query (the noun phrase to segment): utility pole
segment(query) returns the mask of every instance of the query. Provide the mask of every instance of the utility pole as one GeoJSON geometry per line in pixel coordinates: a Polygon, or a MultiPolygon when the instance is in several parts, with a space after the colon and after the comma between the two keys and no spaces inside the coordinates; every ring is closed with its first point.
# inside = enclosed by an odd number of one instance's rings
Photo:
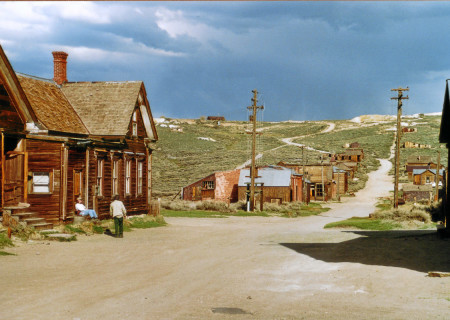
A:
{"type": "Polygon", "coordinates": [[[306,187],[305,178],[306,180],[305,166],[304,151],[304,147],[303,145],[301,146],[302,152],[302,175],[303,173],[302,180],[302,199],[305,204],[306,202],[306,198],[307,198],[306,194],[306,190],[305,185],[306,187]]]}
{"type": "Polygon", "coordinates": [[[252,118],[253,128],[251,133],[252,135],[252,147],[251,166],[250,175],[251,179],[250,190],[250,211],[254,211],[255,199],[255,189],[256,167],[256,135],[261,133],[256,133],[256,115],[258,109],[264,109],[264,106],[257,106],[257,97],[258,91],[256,90],[252,90],[253,95],[252,102],[252,106],[247,107],[247,109],[252,110],[252,118]]]}
{"type": "Polygon", "coordinates": [[[394,193],[394,208],[397,209],[398,207],[398,191],[399,177],[400,155],[400,150],[401,128],[402,102],[405,99],[409,99],[409,96],[403,97],[403,91],[409,91],[409,88],[402,88],[400,87],[396,89],[391,89],[391,91],[398,91],[398,97],[392,97],[391,100],[398,100],[397,115],[397,126],[396,141],[395,164],[395,170],[394,193]]]}
{"type": "Polygon", "coordinates": [[[434,202],[437,202],[439,199],[439,189],[440,171],[440,151],[438,151],[437,164],[436,174],[435,179],[435,193],[434,202]]]}

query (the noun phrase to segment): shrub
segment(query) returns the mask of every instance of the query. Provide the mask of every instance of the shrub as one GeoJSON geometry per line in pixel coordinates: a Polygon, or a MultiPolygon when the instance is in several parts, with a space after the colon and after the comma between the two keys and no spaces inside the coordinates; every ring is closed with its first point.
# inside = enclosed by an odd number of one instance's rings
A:
{"type": "Polygon", "coordinates": [[[371,217],[377,219],[387,220],[391,220],[399,222],[416,221],[427,223],[431,222],[431,215],[427,212],[426,207],[418,206],[414,206],[410,208],[406,207],[396,209],[392,209],[388,210],[378,211],[372,214],[371,217]]]}
{"type": "Polygon", "coordinates": [[[13,244],[12,242],[5,233],[0,233],[0,249],[2,249],[6,247],[10,247],[14,245],[13,244]]]}

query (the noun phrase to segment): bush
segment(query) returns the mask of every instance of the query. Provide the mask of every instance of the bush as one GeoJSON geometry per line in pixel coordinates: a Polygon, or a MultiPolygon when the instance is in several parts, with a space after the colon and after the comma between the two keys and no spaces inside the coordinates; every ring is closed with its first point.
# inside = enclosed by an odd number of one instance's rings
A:
{"type": "Polygon", "coordinates": [[[6,247],[10,247],[14,245],[13,244],[12,242],[5,233],[0,233],[0,249],[2,249],[6,247]]]}
{"type": "Polygon", "coordinates": [[[427,212],[426,207],[418,206],[417,205],[410,208],[406,207],[396,209],[392,209],[388,210],[378,211],[372,214],[371,217],[375,219],[387,220],[391,220],[399,222],[418,221],[425,223],[431,223],[431,215],[427,212]]]}
{"type": "Polygon", "coordinates": [[[438,202],[437,204],[433,204],[426,209],[426,210],[430,215],[433,222],[445,221],[445,214],[444,209],[443,202],[438,202]]]}

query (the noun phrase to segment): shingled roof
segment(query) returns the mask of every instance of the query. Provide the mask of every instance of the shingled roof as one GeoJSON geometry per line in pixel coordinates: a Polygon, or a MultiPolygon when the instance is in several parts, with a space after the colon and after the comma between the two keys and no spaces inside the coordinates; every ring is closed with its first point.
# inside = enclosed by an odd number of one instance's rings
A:
{"type": "Polygon", "coordinates": [[[84,123],[91,134],[96,135],[123,136],[127,133],[132,114],[136,106],[140,90],[143,84],[142,81],[131,81],[129,82],[69,82],[62,85],[62,91],[70,102],[84,123]]]}
{"type": "Polygon", "coordinates": [[[21,74],[17,74],[17,77],[24,92],[32,108],[38,119],[48,130],[71,133],[88,134],[87,130],[80,118],[76,113],[69,102],[61,91],[58,86],[51,81],[42,80],[21,74]]]}

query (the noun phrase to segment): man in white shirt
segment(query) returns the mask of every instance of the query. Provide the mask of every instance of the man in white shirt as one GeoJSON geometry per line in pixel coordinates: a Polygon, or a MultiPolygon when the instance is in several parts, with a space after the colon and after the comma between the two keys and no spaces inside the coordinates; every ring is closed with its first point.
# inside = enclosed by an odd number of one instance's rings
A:
{"type": "Polygon", "coordinates": [[[77,201],[77,202],[75,205],[75,209],[80,212],[81,217],[82,216],[86,216],[88,215],[93,219],[97,219],[98,217],[94,209],[88,209],[83,205],[82,200],[82,198],[78,198],[77,201]]]}
{"type": "Polygon", "coordinates": [[[119,200],[119,197],[120,196],[116,195],[113,197],[113,201],[110,205],[110,215],[114,218],[115,230],[115,236],[119,238],[123,238],[123,222],[124,216],[126,219],[126,210],[124,205],[122,201],[119,200]]]}

